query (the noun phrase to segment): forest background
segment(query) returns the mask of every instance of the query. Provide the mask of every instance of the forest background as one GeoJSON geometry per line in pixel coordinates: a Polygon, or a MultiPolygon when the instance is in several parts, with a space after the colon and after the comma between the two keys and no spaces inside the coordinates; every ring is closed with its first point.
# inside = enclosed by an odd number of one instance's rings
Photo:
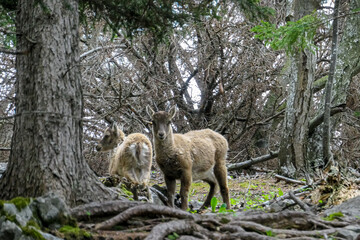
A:
{"type": "Polygon", "coordinates": [[[175,104],[179,110],[173,125],[175,132],[184,133],[190,130],[210,128],[224,135],[229,143],[228,163],[237,163],[263,156],[273,160],[263,165],[288,177],[315,179],[320,176],[323,168],[329,161],[345,174],[351,169],[359,169],[360,145],[359,105],[360,37],[359,0],[340,1],[338,18],[333,17],[333,3],[319,1],[232,1],[198,2],[134,1],[130,4],[90,1],[66,1],[54,4],[49,1],[18,1],[18,4],[1,1],[1,54],[0,127],[1,161],[9,161],[8,170],[2,178],[0,186],[0,198],[10,198],[18,195],[39,196],[50,189],[59,191],[73,205],[101,198],[93,193],[97,191],[109,194],[104,187],[97,184],[92,169],[99,177],[107,173],[108,155],[95,151],[95,146],[105,128],[114,120],[122,125],[125,133],[142,132],[151,138],[151,124],[144,108],[147,104],[158,110],[165,110],[175,104]],[[335,47],[337,58],[333,74],[334,83],[331,91],[331,119],[326,124],[331,133],[329,158],[324,158],[323,125],[326,93],[325,88],[331,75],[333,27],[334,18],[338,21],[338,42],[335,47]],[[19,174],[27,177],[23,180],[13,181],[19,174]]]}

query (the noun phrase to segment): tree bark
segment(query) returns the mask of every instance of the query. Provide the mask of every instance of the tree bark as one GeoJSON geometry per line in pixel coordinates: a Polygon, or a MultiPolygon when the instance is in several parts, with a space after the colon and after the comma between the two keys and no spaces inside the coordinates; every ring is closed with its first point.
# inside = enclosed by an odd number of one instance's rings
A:
{"type": "MultiPolygon", "coordinates": [[[[353,11],[360,8],[360,0],[355,0],[349,2],[349,12],[346,17],[344,26],[342,31],[343,33],[337,48],[337,58],[334,76],[334,84],[332,93],[331,104],[333,106],[346,106],[347,100],[349,96],[348,90],[353,77],[360,72],[360,46],[359,42],[360,28],[360,24],[359,11],[353,11]]],[[[323,148],[322,139],[323,133],[322,128],[316,126],[310,128],[311,137],[309,139],[309,143],[308,158],[315,167],[324,165],[323,148]]],[[[340,117],[331,117],[331,124],[333,129],[338,127],[340,117]]],[[[320,108],[321,112],[324,108],[320,108]]],[[[330,114],[332,115],[332,109],[330,114]]]]}
{"type": "MultiPolygon", "coordinates": [[[[303,51],[294,53],[290,58],[291,64],[290,68],[289,81],[287,102],[284,123],[284,130],[280,146],[279,157],[281,174],[295,178],[300,169],[306,168],[306,148],[308,132],[309,118],[309,111],[311,103],[312,91],[312,84],[314,80],[315,64],[315,57],[313,53],[307,49],[303,51]]],[[[297,0],[290,4],[293,12],[288,14],[293,15],[295,21],[310,13],[320,5],[315,1],[301,1],[297,0]]]]}
{"type": "Polygon", "coordinates": [[[19,0],[16,19],[17,35],[17,50],[26,54],[16,56],[16,96],[15,100],[16,114],[8,168],[0,182],[0,198],[10,199],[17,196],[36,197],[51,191],[56,193],[64,198],[69,205],[75,205],[93,200],[103,200],[111,198],[111,193],[98,181],[82,156],[82,131],[83,103],[81,85],[81,76],[79,66],[79,32],[78,1],[74,0],[62,1],[53,1],[19,0]]]}
{"type": "Polygon", "coordinates": [[[334,17],[333,24],[332,42],[331,53],[331,61],[329,75],[325,91],[324,115],[323,136],[323,159],[325,166],[329,161],[333,161],[330,147],[331,127],[330,118],[331,104],[332,90],[334,79],[334,75],[337,57],[338,37],[338,20],[339,4],[340,0],[335,0],[334,10],[333,17],[334,17]]]}
{"type": "Polygon", "coordinates": [[[359,11],[355,12],[351,12],[360,8],[360,0],[354,0],[349,2],[350,8],[349,6],[350,13],[346,19],[343,35],[338,47],[337,62],[335,70],[334,81],[334,95],[332,99],[332,105],[338,105],[345,104],[348,96],[348,88],[353,77],[360,72],[360,46],[359,42],[360,28],[360,22],[359,11]]]}

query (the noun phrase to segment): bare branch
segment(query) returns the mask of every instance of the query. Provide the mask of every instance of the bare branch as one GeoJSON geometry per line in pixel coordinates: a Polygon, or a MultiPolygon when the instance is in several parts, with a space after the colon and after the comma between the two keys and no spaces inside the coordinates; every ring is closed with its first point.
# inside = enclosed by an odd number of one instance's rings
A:
{"type": "Polygon", "coordinates": [[[270,152],[269,154],[265,155],[245,161],[240,163],[228,164],[227,167],[228,171],[237,170],[238,170],[249,167],[252,165],[263,162],[273,159],[277,157],[279,153],[279,151],[275,151],[277,152],[270,152]]]}

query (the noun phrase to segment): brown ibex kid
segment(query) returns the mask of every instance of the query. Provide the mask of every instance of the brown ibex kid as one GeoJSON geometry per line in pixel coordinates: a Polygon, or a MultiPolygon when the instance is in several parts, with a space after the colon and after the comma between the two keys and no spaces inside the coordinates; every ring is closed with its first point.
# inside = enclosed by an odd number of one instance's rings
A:
{"type": "Polygon", "coordinates": [[[145,187],[147,190],[148,198],[151,202],[151,196],[150,191],[147,185],[149,181],[152,162],[152,148],[150,140],[143,134],[137,133],[130,134],[126,138],[123,131],[114,123],[110,127],[105,130],[103,138],[101,139],[96,147],[97,151],[106,151],[113,150],[110,162],[109,169],[110,175],[118,175],[127,178],[133,184],[132,190],[135,200],[138,200],[138,194],[137,189],[145,187]]]}
{"type": "Polygon", "coordinates": [[[181,204],[181,208],[185,210],[188,206],[188,196],[190,187],[193,180],[202,180],[206,182],[210,185],[210,191],[201,209],[210,206],[211,200],[215,193],[217,184],[219,184],[223,202],[226,203],[228,209],[230,208],[229,193],[227,182],[227,176],[226,159],[228,147],[227,140],[221,135],[209,129],[195,131],[191,131],[185,134],[174,134],[171,125],[171,121],[176,113],[176,109],[174,105],[169,112],[161,111],[155,112],[147,105],[147,112],[152,119],[152,124],[155,154],[155,159],[164,175],[168,193],[168,205],[174,207],[174,196],[176,188],[176,179],[180,179],[181,185],[180,190],[181,204]]]}

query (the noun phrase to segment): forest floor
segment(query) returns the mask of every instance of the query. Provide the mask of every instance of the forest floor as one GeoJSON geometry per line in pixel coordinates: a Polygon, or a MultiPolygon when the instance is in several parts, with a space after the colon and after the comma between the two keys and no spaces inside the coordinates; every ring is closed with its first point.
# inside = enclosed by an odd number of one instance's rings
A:
{"type": "MultiPolygon", "coordinates": [[[[177,231],[194,231],[187,228],[199,229],[195,231],[205,231],[200,234],[211,239],[220,239],[224,237],[235,236],[228,239],[257,239],[262,236],[266,239],[273,239],[265,236],[269,233],[286,239],[292,236],[303,236],[307,239],[313,239],[335,234],[340,226],[348,226],[349,222],[332,223],[323,221],[320,215],[325,210],[346,200],[360,195],[359,187],[355,184],[343,182],[330,186],[326,184],[318,184],[315,189],[305,189],[297,191],[305,186],[305,182],[291,183],[277,178],[274,173],[257,172],[250,174],[244,172],[238,175],[230,175],[228,180],[231,202],[231,211],[228,217],[229,224],[222,223],[223,218],[221,212],[222,199],[219,193],[216,194],[217,201],[215,212],[211,207],[200,214],[195,211],[186,212],[176,209],[170,211],[158,205],[154,207],[147,205],[132,207],[117,216],[117,224],[113,226],[111,230],[95,230],[95,224],[86,224],[80,226],[90,231],[96,239],[112,239],[116,240],[127,239],[143,239],[153,236],[148,239],[163,239],[161,238],[154,238],[152,229],[160,225],[172,229],[173,234],[165,234],[166,239],[178,239],[177,231]],[[306,209],[300,204],[294,203],[276,210],[270,208],[268,203],[296,191],[298,200],[311,207],[306,209]],[[230,223],[239,224],[244,228],[251,231],[244,231],[230,223]],[[294,226],[293,230],[285,230],[290,226],[294,226]],[[218,224],[218,228],[211,225],[218,224]],[[298,226],[301,221],[304,225],[298,226]],[[267,218],[268,224],[263,220],[267,218]],[[222,228],[226,230],[214,230],[222,228]],[[223,233],[234,231],[234,233],[223,233]],[[263,231],[262,234],[255,233],[263,231]],[[209,229],[213,229],[210,234],[209,229]],[[305,236],[301,234],[311,234],[305,236]]],[[[200,181],[192,184],[189,196],[190,203],[195,209],[201,206],[199,202],[203,202],[210,188],[207,183],[200,181]]],[[[161,173],[153,172],[150,186],[154,185],[165,186],[161,173]]],[[[181,185],[177,183],[177,194],[181,185]]],[[[160,232],[165,231],[160,228],[160,232]]]]}
{"type": "MultiPolygon", "coordinates": [[[[249,209],[263,202],[268,201],[283,194],[296,189],[304,185],[290,184],[284,181],[280,181],[274,177],[274,174],[262,173],[256,173],[251,175],[246,174],[242,174],[238,176],[234,175],[230,175],[228,178],[228,184],[232,207],[230,208],[235,209],[242,208],[249,209]]],[[[194,200],[201,202],[204,202],[209,190],[209,185],[202,181],[192,182],[189,195],[189,201],[194,200]]],[[[161,176],[156,176],[156,178],[153,177],[150,182],[150,185],[157,184],[165,188],[165,184],[161,176]]],[[[221,203],[221,197],[219,191],[214,197],[217,197],[221,203]]],[[[177,194],[180,189],[180,184],[178,181],[177,186],[177,194]]]]}

